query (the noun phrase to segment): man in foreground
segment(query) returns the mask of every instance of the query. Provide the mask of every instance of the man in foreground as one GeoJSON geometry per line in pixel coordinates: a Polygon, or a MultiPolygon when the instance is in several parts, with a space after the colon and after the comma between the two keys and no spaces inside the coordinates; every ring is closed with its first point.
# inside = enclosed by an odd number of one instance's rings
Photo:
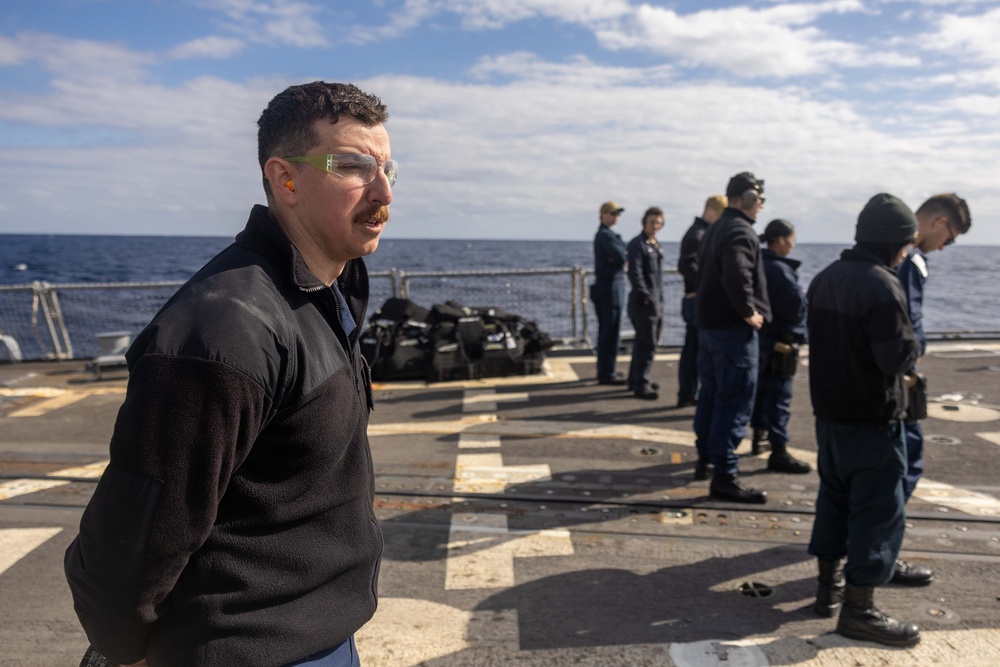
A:
{"type": "Polygon", "coordinates": [[[657,400],[659,385],[652,381],[652,369],[662,327],[663,309],[662,270],[663,252],[655,236],[664,223],[662,210],[652,206],[644,214],[642,221],[642,232],[630,241],[627,247],[628,267],[628,276],[630,287],[627,310],[635,331],[635,336],[628,378],[628,387],[638,399],[657,400]]]}
{"type": "Polygon", "coordinates": [[[912,646],[920,640],[918,626],[893,619],[874,607],[873,590],[890,580],[904,533],[903,477],[906,465],[903,420],[906,416],[907,396],[904,374],[914,363],[920,350],[909,321],[905,294],[892,268],[898,265],[917,231],[917,221],[908,207],[897,198],[885,193],[874,196],[859,214],[854,246],[812,280],[808,294],[808,321],[810,388],[816,423],[820,483],[814,525],[808,552],[818,558],[819,576],[816,610],[820,615],[831,616],[840,608],[837,632],[847,637],[896,646],[912,646]]]}
{"type": "MultiPolygon", "coordinates": [[[[899,266],[897,273],[907,298],[909,316],[920,347],[920,358],[925,354],[927,341],[924,329],[922,312],[925,284],[929,273],[927,254],[944,248],[954,243],[958,236],[967,233],[971,226],[971,218],[967,202],[953,193],[934,195],[923,203],[916,211],[918,230],[916,245],[899,266]]],[[[903,483],[904,502],[908,502],[923,474],[923,456],[924,442],[921,422],[909,415],[905,424],[907,452],[907,468],[903,483]]],[[[933,582],[934,574],[930,568],[896,558],[892,581],[897,584],[916,586],[925,585],[933,582]]],[[[912,368],[909,373],[914,383],[923,382],[917,375],[917,368],[912,368]]]]}
{"type": "Polygon", "coordinates": [[[766,493],[744,485],[738,478],[738,459],[734,451],[742,440],[751,417],[758,373],[758,330],[771,316],[758,237],[751,228],[764,204],[764,182],[747,171],[730,179],[726,193],[729,204],[720,218],[705,234],[699,259],[699,280],[695,305],[699,342],[698,370],[701,384],[694,421],[698,458],[694,479],[706,479],[709,462],[715,467],[709,494],[716,499],[745,503],[766,503],[766,493]]]}
{"type": "Polygon", "coordinates": [[[677,268],[683,278],[685,291],[681,306],[681,314],[686,326],[684,343],[680,355],[678,370],[678,398],[677,407],[681,408],[695,405],[698,386],[698,332],[695,319],[695,299],[698,283],[698,258],[702,240],[709,227],[717,221],[728,204],[726,196],[716,195],[707,199],[702,215],[696,218],[681,240],[677,268]]]}
{"type": "Polygon", "coordinates": [[[362,257],[375,251],[388,216],[396,170],[384,124],[389,115],[383,103],[352,85],[318,82],[289,88],[274,98],[259,118],[258,149],[268,206],[255,206],[236,242],[213,259],[170,299],[132,345],[127,355],[131,376],[110,446],[110,462],[83,516],[79,535],[66,552],[66,571],[78,616],[94,648],[116,663],[192,667],[323,665],[358,666],[353,634],[374,614],[382,537],[373,512],[373,470],[366,430],[373,393],[357,342],[368,299],[368,277],[362,257]]]}
{"type": "Polygon", "coordinates": [[[598,323],[598,332],[596,349],[597,363],[597,380],[599,384],[612,385],[625,385],[627,380],[616,370],[617,355],[620,342],[621,317],[625,303],[625,281],[626,245],[622,238],[610,229],[618,222],[623,209],[611,200],[602,204],[599,211],[600,224],[594,238],[595,280],[590,289],[590,297],[595,307],[598,323]]]}

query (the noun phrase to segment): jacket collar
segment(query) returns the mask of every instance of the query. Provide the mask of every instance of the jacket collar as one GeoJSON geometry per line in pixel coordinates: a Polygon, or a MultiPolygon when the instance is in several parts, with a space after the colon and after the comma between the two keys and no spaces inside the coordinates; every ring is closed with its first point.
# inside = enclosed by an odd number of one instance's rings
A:
{"type": "MultiPolygon", "coordinates": [[[[294,246],[271,215],[267,206],[255,205],[252,209],[245,228],[235,238],[237,244],[262,255],[278,265],[288,267],[292,283],[303,292],[317,292],[328,288],[325,284],[310,272],[298,249],[294,246]]],[[[355,321],[359,324],[356,331],[360,330],[365,314],[369,294],[368,277],[366,267],[362,259],[358,258],[347,262],[343,271],[336,281],[348,304],[355,321]]]]}
{"type": "Polygon", "coordinates": [[[740,210],[732,207],[726,207],[723,212],[722,217],[741,219],[751,225],[755,224],[755,220],[751,219],[747,214],[740,210]]]}
{"type": "Polygon", "coordinates": [[[768,248],[762,248],[762,254],[764,258],[774,261],[778,261],[790,266],[793,270],[797,270],[801,265],[801,261],[787,257],[782,257],[774,251],[768,248]]]}

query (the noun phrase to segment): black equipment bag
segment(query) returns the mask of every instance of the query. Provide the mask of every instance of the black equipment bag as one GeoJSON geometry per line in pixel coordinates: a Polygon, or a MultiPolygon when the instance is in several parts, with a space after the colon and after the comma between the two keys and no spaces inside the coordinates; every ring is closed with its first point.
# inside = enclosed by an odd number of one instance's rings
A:
{"type": "Polygon", "coordinates": [[[428,311],[407,300],[392,298],[387,301],[372,318],[371,324],[362,337],[362,353],[368,358],[374,380],[426,378],[430,382],[537,373],[541,371],[544,360],[544,351],[553,345],[552,339],[533,322],[525,322],[521,317],[493,307],[469,307],[455,301],[436,304],[428,311]]]}
{"type": "Polygon", "coordinates": [[[363,333],[360,340],[361,352],[368,362],[371,369],[372,379],[378,381],[392,379],[421,379],[427,377],[430,370],[433,351],[432,347],[431,326],[428,322],[429,312],[411,301],[394,297],[387,300],[379,310],[372,316],[370,325],[363,333]]]}

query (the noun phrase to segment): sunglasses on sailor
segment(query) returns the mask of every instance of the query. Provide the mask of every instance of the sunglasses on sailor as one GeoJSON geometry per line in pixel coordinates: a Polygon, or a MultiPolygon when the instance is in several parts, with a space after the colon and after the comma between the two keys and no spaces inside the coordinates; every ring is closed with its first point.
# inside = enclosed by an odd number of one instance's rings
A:
{"type": "Polygon", "coordinates": [[[947,228],[949,236],[948,240],[944,244],[945,247],[949,246],[955,243],[956,239],[956,235],[951,225],[947,223],[947,228]]]}
{"type": "Polygon", "coordinates": [[[372,182],[380,169],[385,175],[390,186],[394,185],[397,179],[398,167],[397,161],[391,159],[381,163],[372,155],[357,153],[341,153],[283,157],[286,161],[296,163],[304,163],[359,185],[366,185],[372,182]]]}

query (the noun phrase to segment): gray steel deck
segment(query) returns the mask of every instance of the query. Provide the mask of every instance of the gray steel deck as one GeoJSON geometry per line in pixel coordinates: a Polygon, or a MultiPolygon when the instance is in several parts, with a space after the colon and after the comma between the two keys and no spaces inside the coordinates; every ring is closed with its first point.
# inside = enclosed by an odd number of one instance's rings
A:
{"type": "MultiPolygon", "coordinates": [[[[376,465],[377,509],[386,539],[378,614],[357,636],[365,667],[501,665],[1000,665],[1000,342],[935,343],[922,365],[935,398],[928,421],[926,475],[909,507],[904,556],[936,568],[937,582],[921,590],[887,586],[876,597],[886,612],[919,622],[925,638],[915,649],[895,650],[841,638],[809,609],[815,587],[814,563],[805,552],[819,478],[766,472],[766,460],[741,447],[743,475],[770,493],[768,505],[750,507],[713,502],[707,498],[707,482],[693,482],[692,408],[673,409],[677,354],[669,350],[658,356],[656,374],[664,389],[660,402],[639,401],[621,389],[593,382],[593,357],[552,355],[545,376],[443,384],[399,383],[378,385],[371,434],[376,465]]],[[[106,460],[107,442],[124,393],[124,376],[95,381],[75,362],[0,365],[0,663],[7,665],[76,665],[85,646],[62,575],[62,557],[106,460]]],[[[791,443],[801,457],[815,457],[805,368],[796,379],[791,443]]]]}

